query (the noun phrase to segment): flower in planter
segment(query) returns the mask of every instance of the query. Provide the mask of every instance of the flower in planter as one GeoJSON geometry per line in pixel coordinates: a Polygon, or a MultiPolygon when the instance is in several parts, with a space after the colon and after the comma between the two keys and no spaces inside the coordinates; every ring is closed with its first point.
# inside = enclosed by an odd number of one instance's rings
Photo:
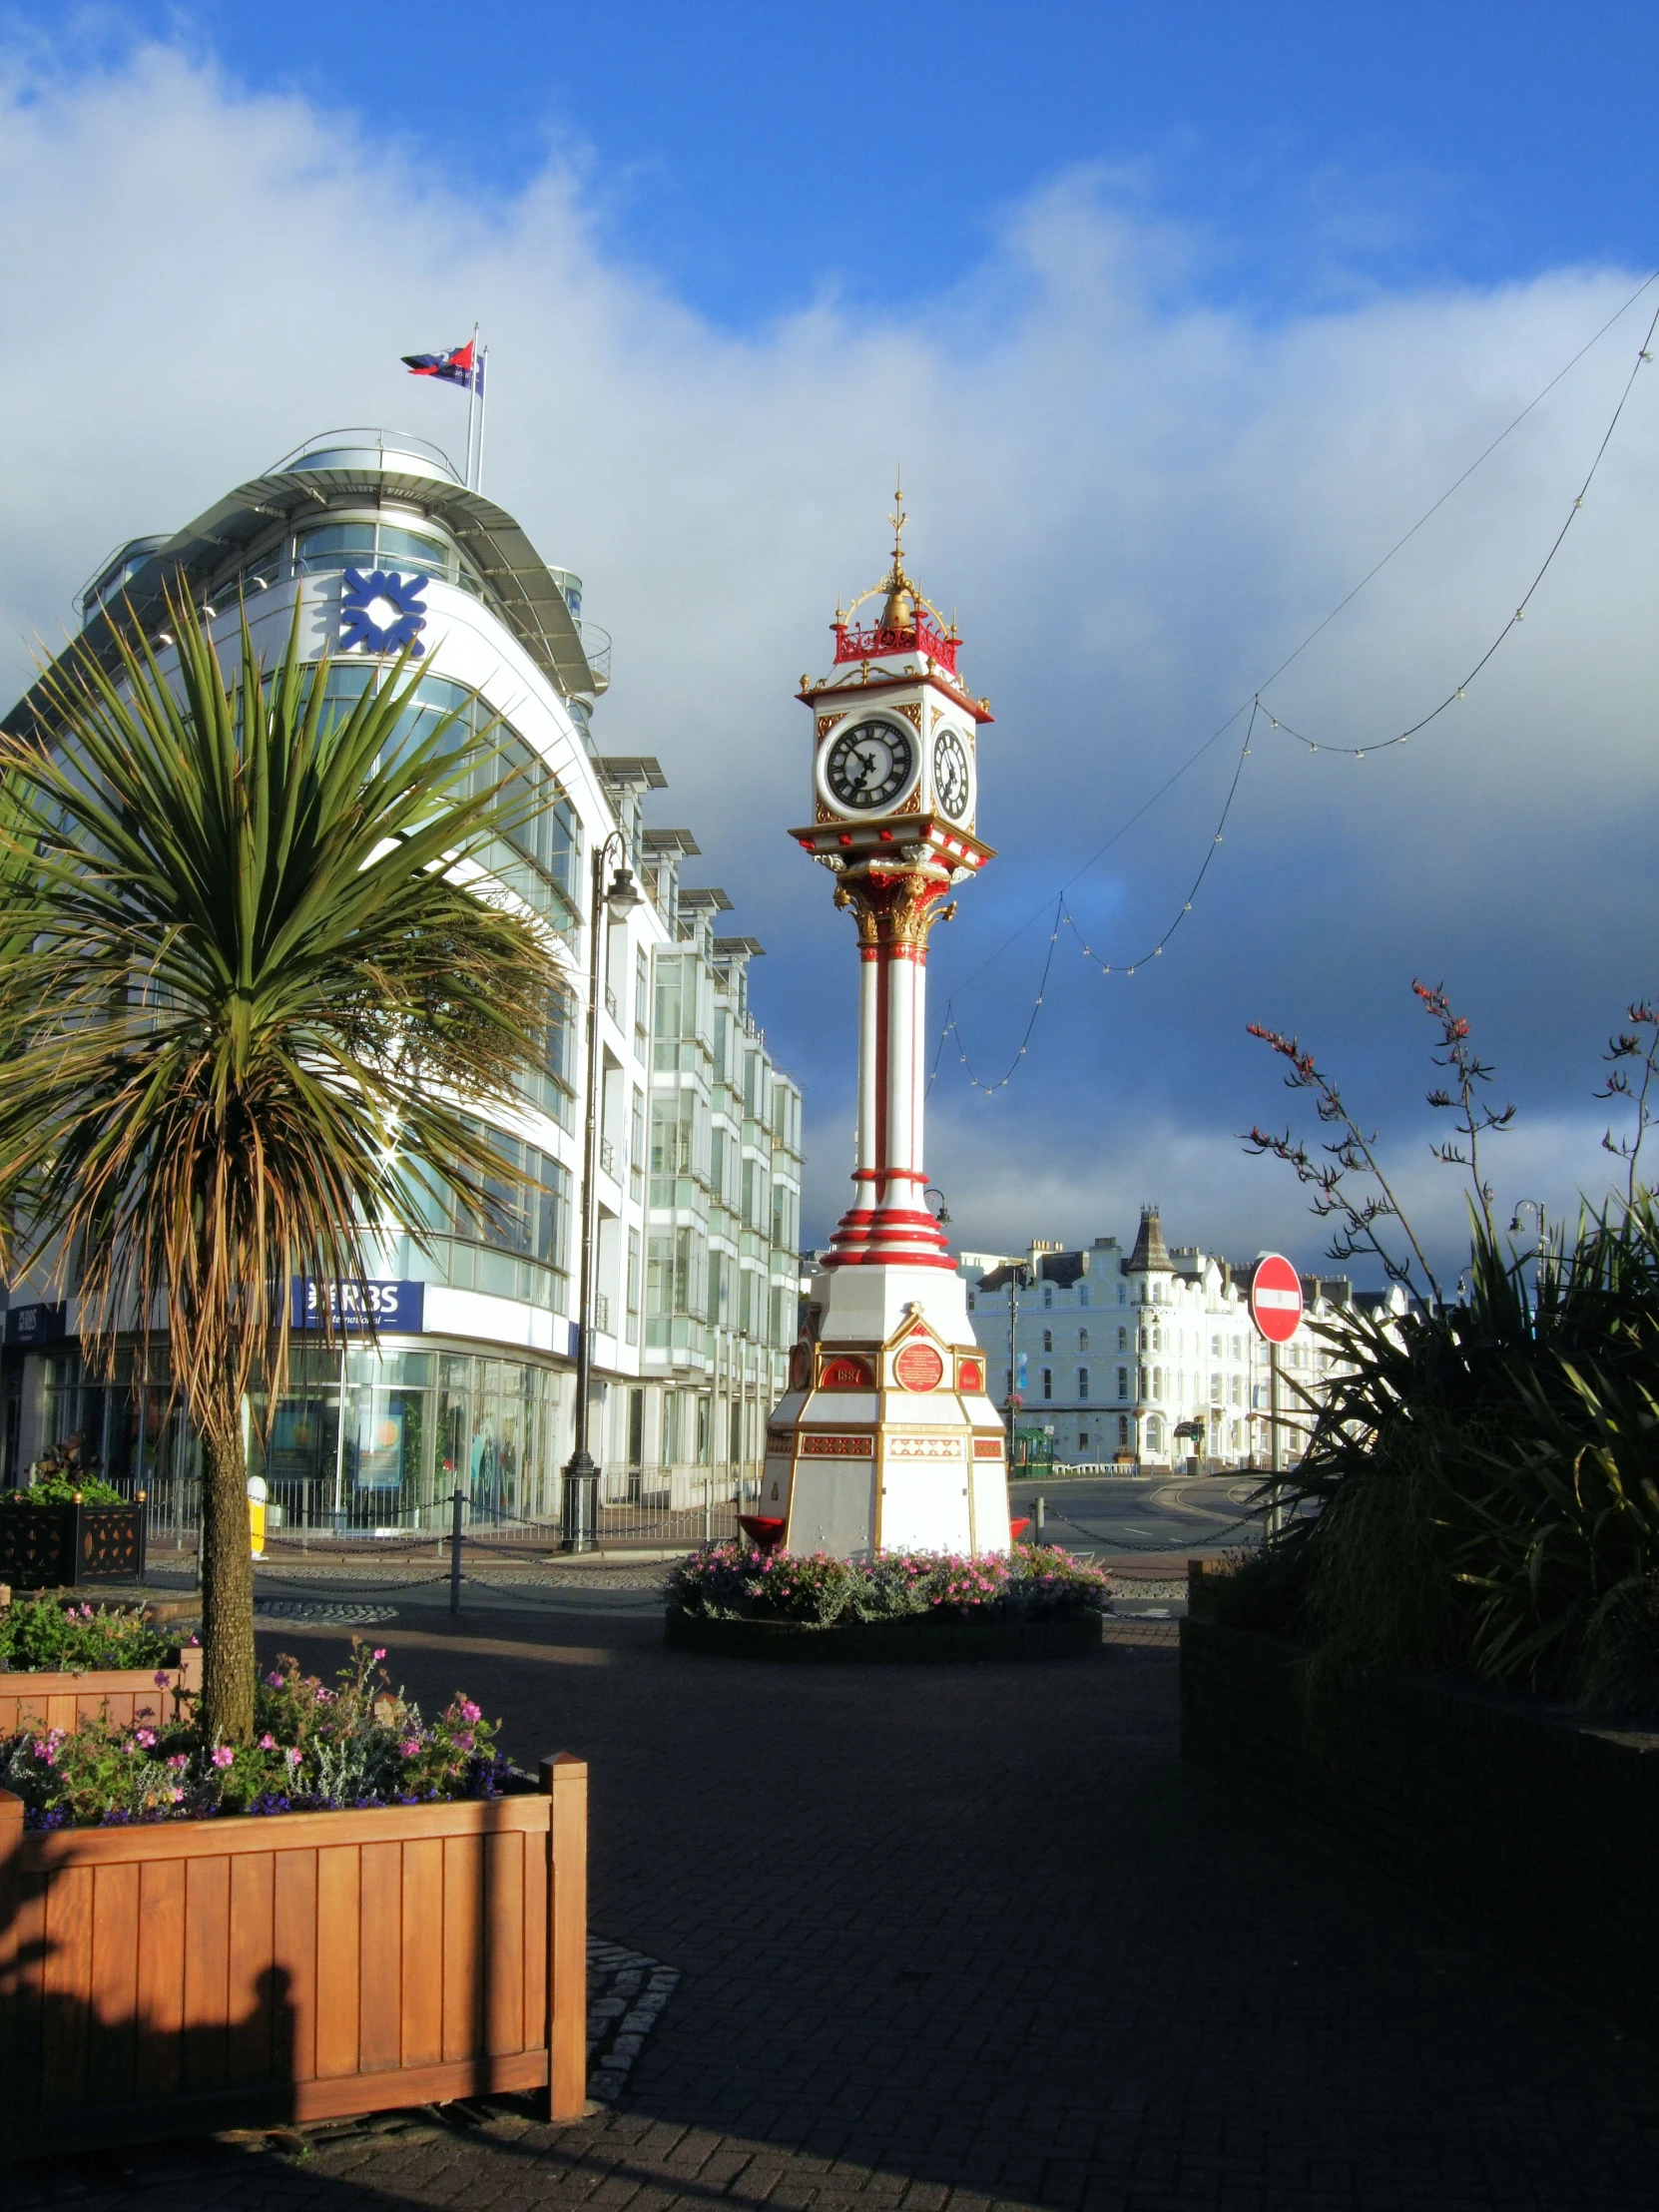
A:
{"type": "Polygon", "coordinates": [[[24,1798],[26,1825],[38,1828],[239,1814],[276,1815],[293,1811],[494,1796],[525,1784],[494,1749],[495,1730],[475,1703],[459,1694],[439,1721],[427,1724],[411,1699],[391,1695],[369,1652],[358,1645],[331,1690],[287,1659],[260,1685],[256,1741],[243,1753],[205,1740],[194,1722],[158,1730],[93,1721],[73,1735],[19,1736],[0,1741],[0,1784],[24,1798]]]}

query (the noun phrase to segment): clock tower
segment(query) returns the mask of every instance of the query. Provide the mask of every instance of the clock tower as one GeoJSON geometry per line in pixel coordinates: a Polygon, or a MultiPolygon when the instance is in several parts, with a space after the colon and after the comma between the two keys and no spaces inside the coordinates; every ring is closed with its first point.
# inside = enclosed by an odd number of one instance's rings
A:
{"type": "Polygon", "coordinates": [[[1009,1533],[1002,1424],[986,1392],[986,1362],[967,1321],[965,1289],[924,1197],[925,963],[930,928],[955,910],[948,891],[971,880],[994,854],[977,836],[976,743],[990,709],[968,691],[957,668],[961,641],[906,575],[902,547],[903,509],[895,494],[891,570],[832,624],[833,667],[798,694],[813,716],[810,819],[791,834],[834,879],[834,904],[853,915],[859,959],[858,1104],[853,1194],[813,1285],[805,1330],[792,1355],[790,1389],[769,1420],[762,1501],[746,1525],[759,1541],[865,1558],[881,1550],[1006,1552],[1009,1533]]]}

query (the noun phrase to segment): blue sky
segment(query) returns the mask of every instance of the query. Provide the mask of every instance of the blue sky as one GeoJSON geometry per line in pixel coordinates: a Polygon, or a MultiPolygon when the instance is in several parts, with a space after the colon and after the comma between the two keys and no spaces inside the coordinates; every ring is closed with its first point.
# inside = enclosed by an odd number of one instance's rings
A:
{"type": "MultiPolygon", "coordinates": [[[[1648,172],[1659,16],[1631,6],[883,8],[434,6],[289,5],[0,9],[0,284],[14,332],[0,366],[12,525],[0,552],[0,645],[16,683],[110,543],[180,521],[316,428],[375,419],[449,437],[454,395],[407,385],[396,354],[457,339],[481,316],[494,344],[490,488],[588,582],[587,610],[618,638],[605,749],[657,752],[673,780],[656,819],[687,823],[769,956],[755,971],[760,1014],[809,1089],[813,1236],[838,1211],[850,1119],[851,959],[820,878],[783,839],[803,779],[794,679],[823,658],[828,612],[879,566],[893,458],[903,453],[920,579],[962,618],[969,677],[994,698],[981,827],[1002,856],[934,946],[934,1007],[955,992],[974,1061],[999,1069],[1018,1057],[1058,883],[1105,842],[1659,265],[1648,172]]],[[[1657,384],[1643,383],[1541,598],[1459,714],[1410,747],[1357,766],[1329,752],[1409,720],[1490,641],[1560,525],[1628,371],[1652,298],[1621,321],[1273,690],[1275,711],[1327,736],[1320,757],[1263,735],[1202,898],[1165,955],[1127,984],[1060,944],[1041,1021],[1007,1091],[973,1093],[947,1047],[932,1110],[929,1159],[967,1244],[1125,1232],[1147,1198],[1182,1240],[1319,1252],[1297,1195],[1235,1141],[1284,1102],[1248,1019],[1304,1029],[1388,1130],[1431,1234],[1456,1244],[1462,1198],[1427,1161],[1417,973],[1452,986],[1523,1108],[1497,1164],[1504,1198],[1597,1189],[1599,1048],[1628,998],[1652,989],[1657,384]]],[[[1158,802],[1071,893],[1089,939],[1121,963],[1178,912],[1233,769],[1224,743],[1158,802]]]]}
{"type": "Polygon", "coordinates": [[[1626,0],[1376,6],[1041,0],[821,7],[633,0],[559,9],[529,0],[411,0],[345,10],[329,0],[251,8],[242,0],[146,0],[87,8],[14,2],[0,17],[43,34],[68,68],[148,35],[217,56],[236,77],[337,111],[486,197],[522,191],[554,150],[579,164],[608,250],[646,266],[700,310],[740,326],[807,303],[823,286],[878,306],[923,299],[977,267],[1002,212],[1060,172],[1098,164],[1139,204],[1205,233],[1204,288],[1264,310],[1369,283],[1487,280],[1571,262],[1641,260],[1651,240],[1650,100],[1659,56],[1659,13],[1626,0]]]}

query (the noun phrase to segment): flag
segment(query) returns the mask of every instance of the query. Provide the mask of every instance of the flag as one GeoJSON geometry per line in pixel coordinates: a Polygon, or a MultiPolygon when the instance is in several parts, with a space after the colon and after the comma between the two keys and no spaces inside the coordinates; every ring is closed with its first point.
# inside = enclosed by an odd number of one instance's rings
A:
{"type": "Polygon", "coordinates": [[[447,352],[400,356],[411,373],[451,382],[474,391],[481,391],[483,380],[482,360],[475,360],[476,339],[447,352]]]}

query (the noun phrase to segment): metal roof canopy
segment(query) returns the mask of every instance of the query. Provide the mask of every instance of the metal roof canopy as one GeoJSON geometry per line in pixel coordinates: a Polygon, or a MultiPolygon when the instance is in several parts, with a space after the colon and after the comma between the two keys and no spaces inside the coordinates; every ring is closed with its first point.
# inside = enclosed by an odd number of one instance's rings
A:
{"type": "Polygon", "coordinates": [[[666,789],[668,781],[657,759],[650,757],[603,756],[597,758],[596,765],[601,775],[608,781],[618,786],[635,785],[642,789],[655,790],[666,789]]]}
{"type": "MultiPolygon", "coordinates": [[[[591,667],[565,598],[523,529],[508,512],[412,454],[416,472],[364,465],[377,455],[383,464],[401,458],[396,445],[346,447],[345,438],[364,433],[330,433],[301,450],[327,450],[330,438],[341,440],[333,455],[351,466],[285,468],[243,484],[173,536],[132,577],[116,604],[148,632],[166,617],[166,593],[181,583],[200,587],[276,522],[287,525],[345,502],[412,508],[442,522],[488,581],[507,627],[564,697],[597,696],[606,684],[591,667]]],[[[102,612],[84,629],[83,641],[106,667],[115,661],[115,624],[102,612]]],[[[34,721],[38,680],[3,720],[7,731],[22,731],[34,721]]]]}

